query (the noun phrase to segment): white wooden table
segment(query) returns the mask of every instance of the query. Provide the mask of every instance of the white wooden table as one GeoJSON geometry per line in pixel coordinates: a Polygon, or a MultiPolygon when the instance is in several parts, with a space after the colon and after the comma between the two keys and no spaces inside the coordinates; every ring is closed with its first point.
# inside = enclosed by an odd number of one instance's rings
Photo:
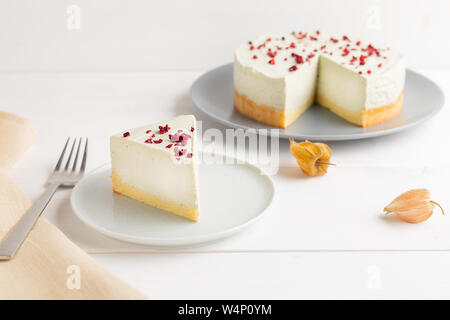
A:
{"type": "MultiPolygon", "coordinates": [[[[331,169],[326,177],[305,180],[288,150],[288,142],[280,142],[280,170],[274,178],[278,196],[274,207],[266,217],[242,234],[212,245],[173,252],[157,252],[145,247],[126,244],[105,237],[91,230],[76,218],[69,204],[70,191],[59,191],[44,214],[74,241],[120,277],[153,298],[270,298],[450,298],[450,218],[436,214],[424,224],[410,225],[380,216],[383,206],[399,193],[414,187],[429,187],[433,197],[445,207],[450,209],[450,178],[449,123],[450,111],[448,105],[432,120],[411,130],[391,136],[361,141],[330,143],[334,160],[339,166],[331,169]]],[[[16,113],[33,120],[39,133],[38,139],[13,171],[12,178],[31,199],[37,198],[67,136],[88,136],[90,140],[88,167],[93,169],[109,161],[109,136],[121,130],[181,114],[195,114],[205,128],[224,128],[196,110],[188,98],[190,84],[203,72],[180,72],[122,73],[12,73],[0,75],[0,109],[16,113]]],[[[429,69],[420,71],[440,84],[446,93],[450,95],[450,70],[429,69]]]]}

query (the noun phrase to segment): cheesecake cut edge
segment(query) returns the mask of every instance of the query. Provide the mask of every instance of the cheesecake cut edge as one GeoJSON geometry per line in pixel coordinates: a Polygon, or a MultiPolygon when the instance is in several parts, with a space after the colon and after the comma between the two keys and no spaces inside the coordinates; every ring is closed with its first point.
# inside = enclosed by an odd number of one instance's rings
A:
{"type": "Polygon", "coordinates": [[[374,108],[362,110],[361,112],[356,113],[350,112],[344,108],[323,97],[319,95],[316,98],[317,103],[322,106],[328,109],[339,116],[348,121],[352,123],[360,126],[364,128],[382,123],[394,117],[401,112],[403,104],[403,90],[395,101],[389,104],[382,106],[374,108]]]}
{"type": "Polygon", "coordinates": [[[314,96],[310,98],[307,102],[294,111],[287,113],[284,109],[280,109],[265,105],[259,105],[250,99],[246,95],[240,94],[235,88],[234,93],[234,104],[237,110],[242,114],[247,117],[262,123],[281,128],[287,128],[291,124],[314,103],[314,96]]]}
{"type": "Polygon", "coordinates": [[[161,199],[162,198],[150,194],[126,183],[121,180],[112,169],[111,178],[113,187],[113,191],[118,194],[125,196],[144,203],[155,207],[175,214],[189,219],[195,222],[199,221],[198,220],[198,208],[193,208],[189,207],[173,202],[161,199]]]}
{"type": "Polygon", "coordinates": [[[292,113],[286,113],[284,109],[278,109],[270,106],[257,104],[246,96],[239,93],[235,88],[234,93],[234,103],[237,110],[245,116],[262,123],[281,128],[286,128],[291,124],[317,100],[317,103],[350,122],[364,128],[384,122],[394,117],[401,112],[403,104],[403,90],[395,101],[389,104],[375,108],[363,110],[358,113],[354,113],[350,112],[345,108],[334,103],[325,98],[318,95],[316,99],[312,99],[292,113]]]}

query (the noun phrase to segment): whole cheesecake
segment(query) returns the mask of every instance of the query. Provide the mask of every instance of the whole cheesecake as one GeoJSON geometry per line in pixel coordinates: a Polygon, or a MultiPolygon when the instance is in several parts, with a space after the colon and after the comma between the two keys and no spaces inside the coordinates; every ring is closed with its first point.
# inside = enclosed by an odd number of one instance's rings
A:
{"type": "Polygon", "coordinates": [[[278,127],[285,128],[291,124],[315,102],[328,109],[350,122],[363,127],[375,125],[392,118],[400,112],[403,104],[403,93],[405,77],[405,63],[403,55],[387,47],[378,47],[367,41],[343,35],[329,35],[316,31],[311,33],[295,32],[283,34],[262,36],[240,46],[236,51],[234,57],[234,71],[235,107],[244,115],[259,122],[278,127]]]}
{"type": "Polygon", "coordinates": [[[198,191],[196,140],[196,123],[193,115],[183,115],[170,120],[160,122],[128,130],[110,137],[110,146],[112,171],[111,175],[114,192],[145,203],[197,222],[199,212],[198,191]]]}

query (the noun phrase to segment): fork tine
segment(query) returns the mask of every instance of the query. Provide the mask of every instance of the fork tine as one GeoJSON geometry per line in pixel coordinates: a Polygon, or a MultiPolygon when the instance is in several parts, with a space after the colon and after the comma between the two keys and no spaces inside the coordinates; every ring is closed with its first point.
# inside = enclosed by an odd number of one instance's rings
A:
{"type": "Polygon", "coordinates": [[[79,153],[82,140],[81,136],[78,144],[77,150],[73,164],[72,171],[73,173],[76,169],[77,161],[79,153]]]}
{"type": "Polygon", "coordinates": [[[69,136],[66,142],[62,152],[56,166],[54,170],[57,171],[60,169],[61,163],[62,163],[65,152],[70,139],[70,138],[69,136]]]}
{"type": "Polygon", "coordinates": [[[65,171],[69,171],[68,170],[70,163],[71,158],[73,153],[74,148],[76,144],[77,139],[75,138],[70,152],[64,169],[65,171]]]}
{"type": "Polygon", "coordinates": [[[84,173],[86,165],[87,156],[88,146],[88,138],[86,138],[86,141],[84,151],[82,162],[80,170],[81,175],[83,173],[84,173]]]}

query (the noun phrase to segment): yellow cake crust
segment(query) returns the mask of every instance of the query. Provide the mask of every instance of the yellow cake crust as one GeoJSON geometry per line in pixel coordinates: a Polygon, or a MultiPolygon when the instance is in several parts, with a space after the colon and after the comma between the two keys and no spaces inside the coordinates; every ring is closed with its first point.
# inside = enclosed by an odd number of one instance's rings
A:
{"type": "Polygon", "coordinates": [[[399,96],[393,103],[383,106],[366,110],[359,113],[354,113],[350,112],[327,99],[321,96],[317,96],[316,100],[320,105],[329,109],[341,117],[352,123],[359,125],[364,128],[378,124],[386,121],[396,116],[401,111],[403,104],[403,91],[399,96]]]}
{"type": "Polygon", "coordinates": [[[278,109],[265,105],[259,105],[254,102],[246,96],[241,94],[235,89],[234,99],[234,103],[237,110],[244,115],[259,122],[273,126],[282,128],[286,128],[298,118],[302,113],[306,111],[313,102],[315,97],[311,97],[309,101],[295,111],[296,112],[286,113],[284,109],[282,110],[278,109]]]}
{"type": "Polygon", "coordinates": [[[158,208],[164,210],[189,219],[196,222],[198,218],[198,208],[193,208],[181,205],[180,204],[164,200],[154,195],[149,194],[124,182],[112,171],[111,177],[113,186],[113,190],[114,192],[122,195],[139,201],[158,208]]]}
{"type": "MultiPolygon", "coordinates": [[[[273,126],[282,128],[286,128],[300,116],[314,102],[313,98],[304,105],[299,108],[295,112],[287,114],[282,110],[277,109],[273,107],[265,105],[258,105],[246,96],[235,90],[234,103],[237,110],[244,115],[259,122],[273,126]]],[[[371,109],[365,110],[359,113],[353,113],[349,112],[344,108],[320,96],[316,96],[316,100],[320,105],[329,109],[341,117],[354,124],[364,127],[372,126],[386,121],[394,117],[401,111],[403,104],[403,91],[396,100],[390,104],[371,109]]]]}

